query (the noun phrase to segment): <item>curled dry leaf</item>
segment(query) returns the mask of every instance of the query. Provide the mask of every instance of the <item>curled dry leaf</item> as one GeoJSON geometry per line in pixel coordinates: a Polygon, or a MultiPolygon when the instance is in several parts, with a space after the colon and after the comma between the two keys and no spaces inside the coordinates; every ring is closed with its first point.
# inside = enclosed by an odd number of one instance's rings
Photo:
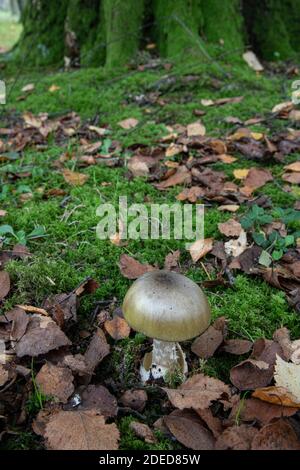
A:
{"type": "Polygon", "coordinates": [[[163,418],[164,423],[175,438],[186,447],[195,450],[212,450],[214,447],[215,440],[211,432],[205,428],[195,413],[189,410],[176,410],[169,415],[163,418]]]}
{"type": "Polygon", "coordinates": [[[81,402],[80,409],[88,410],[92,409],[97,410],[98,413],[102,415],[106,418],[113,417],[117,415],[117,401],[115,397],[107,390],[107,388],[101,385],[88,385],[86,389],[82,392],[81,397],[82,401],[81,402]]]}
{"type": "Polygon", "coordinates": [[[218,210],[220,211],[224,211],[235,212],[239,209],[240,206],[239,205],[231,204],[224,204],[226,205],[222,205],[218,206],[218,210]]]}
{"type": "Polygon", "coordinates": [[[136,421],[132,421],[129,426],[129,428],[133,431],[136,436],[142,439],[147,443],[149,444],[153,444],[157,442],[157,440],[153,432],[148,425],[136,421]]]}
{"type": "Polygon", "coordinates": [[[296,161],[288,165],[284,166],[284,169],[289,171],[300,172],[300,160],[296,161]]]}
{"type": "Polygon", "coordinates": [[[290,337],[290,333],[288,329],[283,327],[284,328],[277,329],[274,334],[273,337],[274,340],[279,343],[284,355],[284,360],[285,358],[288,362],[290,359],[293,363],[298,364],[300,363],[300,340],[291,341],[290,337]]]}
{"type": "Polygon", "coordinates": [[[223,340],[223,335],[221,331],[216,329],[211,325],[207,330],[197,338],[194,341],[191,347],[192,352],[201,358],[206,359],[212,357],[217,349],[222,344],[223,340]]]}
{"type": "Polygon", "coordinates": [[[4,298],[6,297],[10,290],[10,279],[9,274],[5,271],[0,271],[0,301],[4,298]]]}
{"type": "Polygon", "coordinates": [[[243,424],[239,426],[233,426],[225,430],[218,438],[215,446],[216,450],[250,450],[252,442],[258,431],[252,426],[243,424]]]}
{"type": "Polygon", "coordinates": [[[74,391],[73,378],[72,372],[67,367],[63,367],[49,363],[45,363],[36,376],[36,382],[40,390],[45,396],[49,396],[54,398],[63,403],[67,403],[68,399],[74,391]]]}
{"type": "Polygon", "coordinates": [[[282,175],[282,179],[287,182],[293,184],[300,184],[300,172],[296,171],[298,172],[291,172],[285,173],[282,175]]]}
{"type": "Polygon", "coordinates": [[[166,392],[170,401],[174,407],[181,409],[187,408],[204,409],[208,408],[213,401],[219,399],[224,394],[230,397],[230,390],[228,385],[217,379],[200,374],[196,374],[190,378],[184,383],[176,389],[163,388],[166,392]]]}
{"type": "Polygon", "coordinates": [[[16,307],[21,309],[27,312],[34,313],[46,316],[49,316],[48,312],[43,308],[35,307],[37,306],[25,305],[17,305],[16,307]]]}
{"type": "Polygon", "coordinates": [[[213,246],[213,238],[208,238],[206,239],[201,239],[196,241],[190,245],[189,250],[192,259],[195,264],[199,259],[203,257],[212,250],[213,246]]]}
{"type": "Polygon", "coordinates": [[[18,342],[15,347],[15,350],[18,357],[29,356],[35,357],[42,354],[45,354],[52,350],[65,346],[71,345],[70,341],[57,325],[51,318],[37,314],[33,314],[30,318],[26,332],[18,342]]]}
{"type": "Polygon", "coordinates": [[[293,427],[290,422],[286,419],[282,418],[272,423],[266,425],[257,433],[252,442],[251,450],[300,450],[300,442],[296,433],[293,427]]]}
{"type": "Polygon", "coordinates": [[[104,416],[100,416],[96,410],[88,410],[84,411],[78,410],[76,411],[61,411],[53,415],[46,426],[44,437],[47,449],[56,450],[118,450],[119,431],[115,424],[106,424],[104,416]]]}
{"type": "Polygon", "coordinates": [[[253,344],[252,342],[248,340],[238,339],[230,339],[228,340],[227,340],[222,348],[222,350],[228,353],[236,355],[242,355],[250,352],[252,348],[253,344]]]}
{"type": "Polygon", "coordinates": [[[218,226],[219,231],[224,235],[228,237],[239,237],[242,231],[242,227],[240,223],[234,219],[230,219],[223,223],[219,223],[218,226]]]}
{"type": "Polygon", "coordinates": [[[110,352],[110,348],[107,342],[104,334],[101,329],[97,329],[92,338],[85,353],[84,358],[89,370],[93,371],[97,366],[110,352]]]}
{"type": "Polygon", "coordinates": [[[264,68],[253,51],[248,51],[243,54],[243,58],[248,65],[251,69],[257,72],[261,72],[265,69],[264,68]]]}
{"type": "Polygon", "coordinates": [[[145,390],[137,390],[133,389],[135,390],[129,390],[125,391],[123,395],[121,396],[120,401],[123,405],[123,406],[128,407],[137,411],[142,412],[144,409],[147,402],[148,398],[147,394],[145,390]]]}
{"type": "Polygon", "coordinates": [[[118,340],[124,339],[125,338],[129,336],[130,332],[130,327],[126,321],[126,320],[118,316],[116,316],[111,320],[107,320],[104,324],[105,329],[113,339],[118,340]]]}
{"type": "Polygon", "coordinates": [[[122,254],[120,258],[119,266],[120,268],[121,274],[125,277],[129,279],[135,279],[144,274],[147,272],[155,270],[156,269],[152,266],[148,264],[143,264],[126,254],[122,254]]]}
{"type": "Polygon", "coordinates": [[[230,374],[230,379],[233,385],[240,390],[249,390],[267,386],[271,381],[273,377],[273,368],[266,362],[262,360],[247,359],[231,369],[230,374]]]}
{"type": "Polygon", "coordinates": [[[273,403],[271,404],[287,407],[300,408],[300,403],[295,402],[295,400],[292,394],[288,392],[285,388],[281,387],[273,386],[268,387],[260,388],[253,392],[252,397],[257,398],[268,403],[273,403]]]}
{"type": "Polygon", "coordinates": [[[65,180],[68,184],[75,186],[82,186],[88,180],[89,176],[89,175],[77,172],[72,171],[68,169],[64,169],[62,173],[65,180]]]}

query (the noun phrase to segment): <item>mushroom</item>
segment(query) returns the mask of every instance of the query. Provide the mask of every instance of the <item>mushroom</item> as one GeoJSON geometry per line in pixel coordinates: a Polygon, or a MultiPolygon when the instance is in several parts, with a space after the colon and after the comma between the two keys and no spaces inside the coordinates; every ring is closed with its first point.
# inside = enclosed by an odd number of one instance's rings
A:
{"type": "Polygon", "coordinates": [[[140,332],[153,339],[153,347],[152,352],[146,354],[143,360],[140,371],[142,380],[147,381],[151,376],[155,379],[165,378],[167,374],[179,369],[182,373],[187,374],[187,365],[184,354],[178,342],[187,340],[199,335],[205,331],[209,325],[211,316],[210,309],[206,296],[198,285],[188,278],[177,273],[164,270],[148,272],[137,279],[128,290],[123,303],[123,311],[125,319],[134,330],[140,332]]]}

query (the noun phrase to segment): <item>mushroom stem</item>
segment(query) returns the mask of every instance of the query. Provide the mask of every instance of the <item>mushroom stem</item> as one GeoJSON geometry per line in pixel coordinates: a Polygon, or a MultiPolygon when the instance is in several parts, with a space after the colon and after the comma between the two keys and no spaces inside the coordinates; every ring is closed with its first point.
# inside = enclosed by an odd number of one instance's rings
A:
{"type": "Polygon", "coordinates": [[[153,348],[152,353],[149,353],[149,364],[148,361],[148,357],[144,359],[143,364],[141,367],[141,377],[143,381],[147,381],[151,375],[154,379],[165,378],[166,374],[174,372],[178,368],[183,374],[187,373],[187,365],[185,360],[185,356],[179,344],[175,342],[167,342],[154,339],[153,342],[153,348]]]}

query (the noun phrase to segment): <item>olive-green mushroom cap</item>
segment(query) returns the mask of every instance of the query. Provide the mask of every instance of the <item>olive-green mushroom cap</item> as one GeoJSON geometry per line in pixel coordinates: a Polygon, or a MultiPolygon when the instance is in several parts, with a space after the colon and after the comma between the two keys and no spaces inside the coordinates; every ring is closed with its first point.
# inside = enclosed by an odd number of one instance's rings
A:
{"type": "Polygon", "coordinates": [[[148,272],[140,277],[132,284],[125,297],[123,304],[123,313],[126,320],[133,329],[144,334],[149,337],[164,341],[182,341],[194,338],[206,330],[209,325],[211,316],[210,309],[206,296],[198,285],[188,278],[175,272],[162,270],[148,272]]]}

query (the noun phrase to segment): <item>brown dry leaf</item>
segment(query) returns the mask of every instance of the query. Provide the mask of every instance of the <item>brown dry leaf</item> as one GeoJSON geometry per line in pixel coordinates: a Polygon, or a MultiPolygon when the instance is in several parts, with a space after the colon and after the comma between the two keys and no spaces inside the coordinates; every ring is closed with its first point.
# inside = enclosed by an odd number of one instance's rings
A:
{"type": "Polygon", "coordinates": [[[291,416],[299,410],[296,408],[289,407],[271,404],[260,400],[256,398],[251,398],[249,399],[243,399],[238,401],[233,407],[231,411],[230,418],[235,421],[238,419],[247,422],[257,422],[263,425],[270,422],[276,418],[287,417],[291,416]]]}
{"type": "Polygon", "coordinates": [[[97,329],[92,338],[90,342],[84,355],[84,358],[89,370],[93,371],[102,360],[108,355],[110,351],[110,347],[106,340],[104,333],[101,329],[97,329]]]}
{"type": "Polygon", "coordinates": [[[230,155],[224,154],[222,154],[218,156],[218,159],[222,161],[222,162],[226,164],[230,164],[236,161],[237,159],[237,158],[230,155]]]}
{"type": "Polygon", "coordinates": [[[61,365],[66,366],[75,374],[82,375],[80,376],[85,375],[90,373],[91,372],[88,367],[85,360],[84,356],[81,354],[77,354],[73,356],[72,354],[65,354],[63,358],[61,364],[61,365]]]}
{"type": "Polygon", "coordinates": [[[213,450],[214,446],[215,440],[211,432],[202,425],[200,419],[197,418],[197,415],[189,410],[177,410],[164,418],[163,419],[164,423],[175,438],[186,447],[195,450],[213,450]]]}
{"type": "Polygon", "coordinates": [[[65,180],[68,184],[75,186],[81,186],[85,184],[89,177],[90,176],[82,173],[72,171],[68,169],[64,169],[62,172],[65,180]]]}
{"type": "Polygon", "coordinates": [[[233,385],[240,390],[247,390],[254,389],[267,386],[271,381],[273,377],[273,368],[266,362],[262,360],[247,359],[231,369],[230,374],[230,379],[233,385]]]}
{"type": "Polygon", "coordinates": [[[170,158],[181,153],[184,149],[183,145],[173,143],[172,142],[166,150],[165,155],[168,158],[170,158]]]}
{"type": "Polygon", "coordinates": [[[279,113],[283,111],[289,110],[293,108],[293,102],[291,101],[287,101],[278,104],[273,107],[271,111],[273,113],[279,113]]]}
{"type": "Polygon", "coordinates": [[[228,340],[227,340],[222,348],[222,350],[228,353],[236,355],[240,355],[245,354],[251,351],[253,344],[252,342],[248,340],[238,339],[230,339],[228,340]]]}
{"type": "Polygon", "coordinates": [[[256,435],[252,442],[251,450],[300,450],[300,442],[298,437],[293,427],[287,419],[282,418],[274,422],[263,427],[256,435]]]}
{"type": "Polygon", "coordinates": [[[192,259],[195,264],[199,259],[203,257],[212,250],[213,246],[213,238],[206,238],[208,239],[198,240],[196,241],[190,245],[189,250],[192,259]]]}
{"type": "Polygon", "coordinates": [[[176,251],[171,252],[166,256],[164,264],[164,269],[169,270],[175,269],[178,268],[178,264],[180,256],[180,250],[176,250],[176,251]]]}
{"type": "Polygon", "coordinates": [[[241,207],[239,205],[231,204],[224,204],[226,205],[222,205],[218,206],[218,210],[220,211],[224,211],[235,212],[241,207]]]}
{"type": "Polygon", "coordinates": [[[252,426],[242,424],[239,426],[233,426],[225,430],[218,438],[215,446],[216,450],[250,450],[252,442],[258,431],[252,426]]]}
{"type": "Polygon", "coordinates": [[[247,247],[247,236],[246,232],[242,229],[240,236],[236,239],[232,239],[228,241],[224,244],[224,248],[227,255],[230,256],[236,257],[240,256],[246,249],[247,247]]]}
{"type": "Polygon", "coordinates": [[[106,418],[113,417],[117,415],[117,410],[118,410],[116,398],[107,390],[107,388],[101,385],[88,385],[86,389],[82,392],[81,397],[82,400],[80,405],[80,409],[88,410],[93,409],[106,418]]]}
{"type": "Polygon", "coordinates": [[[279,355],[277,355],[275,367],[274,377],[276,386],[284,388],[291,394],[293,398],[296,403],[300,403],[300,364],[296,364],[287,362],[282,359],[279,355]]]}
{"type": "Polygon", "coordinates": [[[48,312],[45,309],[29,305],[17,305],[15,306],[23,310],[31,313],[35,313],[46,316],[49,316],[48,312]]]}
{"type": "Polygon", "coordinates": [[[207,426],[214,436],[216,439],[222,433],[223,429],[222,423],[219,417],[214,416],[210,408],[209,408],[201,410],[202,409],[195,409],[195,411],[202,421],[204,421],[207,426]]]}
{"type": "Polygon", "coordinates": [[[252,393],[252,397],[257,398],[263,401],[276,405],[295,408],[300,408],[300,403],[296,403],[293,396],[284,388],[275,386],[271,386],[269,387],[259,388],[252,393]]]}
{"type": "Polygon", "coordinates": [[[48,91],[51,93],[53,93],[59,90],[60,90],[60,86],[58,86],[54,84],[53,84],[49,87],[48,91]]]}
{"type": "Polygon", "coordinates": [[[120,258],[119,265],[120,270],[122,275],[127,278],[130,279],[135,279],[144,274],[147,272],[155,270],[156,269],[152,266],[148,264],[143,264],[126,254],[122,254],[120,258]]]}
{"type": "Polygon", "coordinates": [[[134,177],[147,176],[148,176],[149,172],[150,172],[148,163],[142,159],[137,156],[133,156],[135,157],[130,158],[128,162],[128,167],[129,171],[133,174],[134,177]]]}
{"type": "Polygon", "coordinates": [[[128,337],[130,333],[130,327],[126,321],[126,320],[118,316],[116,316],[111,320],[109,320],[105,321],[104,325],[105,329],[113,339],[118,340],[120,340],[128,337]]]}
{"type": "Polygon", "coordinates": [[[15,347],[15,350],[18,357],[29,356],[35,357],[42,354],[45,354],[54,349],[58,349],[59,347],[71,345],[70,341],[57,325],[51,318],[37,314],[30,315],[30,317],[28,326],[26,332],[18,342],[15,347]]]}
{"type": "Polygon", "coordinates": [[[277,329],[273,335],[273,339],[278,342],[283,351],[284,357],[287,361],[291,360],[295,364],[300,364],[300,340],[291,341],[290,337],[290,333],[287,328],[283,327],[284,328],[277,329]]]}
{"type": "Polygon", "coordinates": [[[300,184],[300,172],[296,171],[298,172],[291,172],[285,173],[282,175],[282,179],[287,182],[293,184],[300,184]]]}
{"type": "Polygon", "coordinates": [[[221,331],[216,329],[212,326],[209,326],[207,330],[197,338],[193,341],[191,348],[192,352],[201,358],[206,359],[212,357],[223,341],[223,335],[221,331]]]}
{"type": "Polygon", "coordinates": [[[191,181],[191,174],[189,170],[188,170],[186,166],[182,165],[177,168],[176,173],[171,176],[165,180],[155,185],[156,189],[162,190],[178,185],[185,184],[189,184],[191,181]]]}
{"type": "Polygon", "coordinates": [[[102,136],[106,135],[108,132],[109,131],[105,128],[101,128],[93,125],[89,125],[88,128],[91,131],[95,132],[97,135],[102,136]]]}
{"type": "Polygon", "coordinates": [[[133,431],[136,436],[142,439],[147,443],[149,444],[153,444],[157,442],[157,440],[153,432],[148,425],[136,421],[132,421],[129,426],[129,428],[133,431]]]}
{"type": "Polygon", "coordinates": [[[176,196],[176,200],[183,201],[188,200],[189,202],[194,203],[201,197],[205,195],[205,190],[202,188],[197,186],[193,186],[190,188],[186,188],[180,193],[176,196]]]}
{"type": "Polygon", "coordinates": [[[293,121],[300,121],[300,110],[299,110],[294,109],[289,112],[288,118],[293,121]]]}
{"type": "Polygon", "coordinates": [[[73,378],[72,372],[67,367],[63,367],[49,363],[46,363],[40,370],[36,377],[36,382],[38,386],[40,391],[46,396],[50,396],[54,398],[63,403],[67,403],[68,399],[74,391],[73,378]]]}
{"type": "Polygon", "coordinates": [[[123,395],[121,396],[120,401],[123,405],[124,406],[135,410],[141,412],[143,411],[146,405],[148,398],[146,391],[144,390],[132,389],[134,390],[129,390],[125,391],[123,395]]]}
{"type": "Polygon", "coordinates": [[[243,54],[243,58],[248,65],[251,69],[257,72],[261,72],[265,69],[264,68],[253,51],[248,51],[244,53],[243,54]]]}
{"type": "Polygon", "coordinates": [[[35,85],[32,83],[30,83],[22,87],[21,91],[24,92],[30,92],[34,90],[35,89],[35,85]]]}
{"type": "Polygon", "coordinates": [[[8,321],[12,321],[12,327],[10,332],[10,336],[13,341],[19,341],[25,333],[29,322],[29,317],[23,309],[16,307],[5,314],[6,317],[8,321]]]}
{"type": "Polygon", "coordinates": [[[240,223],[234,219],[230,219],[223,223],[219,223],[218,226],[219,231],[224,235],[228,237],[239,237],[242,231],[242,227],[240,223]]]}
{"type": "Polygon", "coordinates": [[[188,137],[199,136],[204,136],[206,132],[205,126],[200,122],[198,121],[193,123],[192,123],[187,126],[187,135],[188,137]]]}
{"type": "Polygon", "coordinates": [[[128,118],[119,122],[118,123],[119,126],[126,130],[134,128],[138,125],[139,121],[137,119],[133,118],[128,118]]]}
{"type": "Polygon", "coordinates": [[[217,379],[200,374],[196,374],[190,378],[184,383],[176,389],[163,388],[166,392],[170,401],[174,407],[181,409],[187,408],[202,409],[208,408],[213,401],[219,399],[224,394],[228,396],[230,395],[230,390],[228,385],[217,379]]]}
{"type": "Polygon", "coordinates": [[[233,172],[234,177],[237,179],[244,180],[247,176],[250,170],[248,169],[235,169],[233,172]]]}
{"type": "Polygon", "coordinates": [[[286,165],[285,164],[284,169],[289,171],[300,172],[300,160],[297,161],[292,163],[288,165],[286,165]]]}
{"type": "MultiPolygon", "coordinates": [[[[84,294],[91,294],[95,292],[99,287],[99,283],[94,279],[90,277],[87,278],[83,280],[75,290],[73,291],[76,296],[80,296],[84,294]]],[[[58,301],[61,302],[61,301],[62,300],[58,301]]],[[[61,294],[64,295],[66,294],[61,294]]]]}
{"type": "Polygon", "coordinates": [[[257,189],[263,186],[268,182],[272,181],[273,177],[270,171],[266,169],[260,168],[251,168],[248,173],[244,181],[244,185],[248,188],[257,189]]]}
{"type": "Polygon", "coordinates": [[[0,301],[6,297],[10,290],[10,278],[9,274],[5,271],[0,271],[0,301]]]}
{"type": "Polygon", "coordinates": [[[105,417],[99,416],[96,410],[79,411],[61,411],[52,416],[47,424],[44,436],[47,449],[56,450],[118,450],[119,431],[115,424],[105,424],[105,417]]]}
{"type": "Polygon", "coordinates": [[[26,126],[27,127],[31,128],[29,127],[37,128],[37,129],[41,128],[43,122],[41,118],[39,117],[34,116],[33,114],[29,112],[25,112],[22,116],[26,126]]]}

